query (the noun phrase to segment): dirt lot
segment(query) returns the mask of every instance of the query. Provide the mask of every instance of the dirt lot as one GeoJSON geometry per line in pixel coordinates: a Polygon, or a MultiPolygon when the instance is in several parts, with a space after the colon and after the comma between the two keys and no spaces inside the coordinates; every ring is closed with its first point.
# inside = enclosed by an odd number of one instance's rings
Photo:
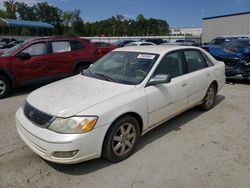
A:
{"type": "Polygon", "coordinates": [[[139,146],[135,154],[125,161],[115,164],[110,163],[102,159],[98,159],[74,165],[62,165],[54,164],[44,161],[29,149],[20,139],[16,131],[14,115],[16,110],[21,106],[25,98],[32,89],[20,89],[16,91],[9,97],[0,101],[0,187],[83,187],[87,188],[102,187],[112,188],[129,187],[145,187],[152,188],[156,187],[187,188],[216,187],[220,188],[225,187],[250,187],[250,85],[244,84],[239,84],[231,85],[227,84],[217,98],[215,107],[208,112],[203,113],[196,109],[190,110],[151,131],[142,138],[139,146]]]}

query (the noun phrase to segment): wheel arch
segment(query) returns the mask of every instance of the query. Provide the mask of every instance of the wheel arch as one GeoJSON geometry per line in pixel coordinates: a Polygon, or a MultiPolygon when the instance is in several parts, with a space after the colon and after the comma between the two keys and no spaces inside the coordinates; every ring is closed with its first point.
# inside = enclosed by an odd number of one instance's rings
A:
{"type": "Polygon", "coordinates": [[[15,80],[11,73],[9,73],[11,72],[5,69],[0,68],[0,75],[6,77],[4,78],[8,79],[12,87],[13,86],[15,85],[15,80]]]}
{"type": "MultiPolygon", "coordinates": [[[[107,130],[104,137],[103,143],[104,143],[104,139],[105,141],[107,135],[109,131],[112,127],[113,124],[119,119],[125,116],[131,116],[133,117],[138,121],[140,129],[140,135],[142,134],[143,128],[143,122],[142,118],[138,113],[134,112],[127,112],[125,113],[124,113],[118,116],[111,124],[107,130]]],[[[103,152],[103,147],[104,147],[102,143],[102,150],[103,152]]]]}
{"type": "Polygon", "coordinates": [[[213,80],[210,85],[213,84],[215,85],[216,89],[216,95],[218,91],[218,82],[215,80],[213,80]]]}
{"type": "Polygon", "coordinates": [[[88,67],[93,63],[89,60],[85,59],[81,59],[77,61],[76,61],[73,66],[72,71],[74,74],[76,72],[77,68],[79,68],[81,66],[87,66],[85,67],[89,66],[88,67]]]}

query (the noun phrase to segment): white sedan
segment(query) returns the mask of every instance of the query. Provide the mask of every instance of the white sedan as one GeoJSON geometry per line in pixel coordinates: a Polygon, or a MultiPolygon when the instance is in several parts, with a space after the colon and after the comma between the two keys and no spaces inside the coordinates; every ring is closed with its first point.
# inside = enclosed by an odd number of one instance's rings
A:
{"type": "Polygon", "coordinates": [[[134,152],[140,138],[143,134],[167,120],[197,105],[204,110],[208,110],[213,107],[216,95],[223,86],[225,79],[225,67],[223,62],[217,61],[205,51],[197,47],[165,46],[144,46],[142,47],[130,47],[117,49],[100,59],[84,72],[78,75],[48,85],[34,91],[27,98],[24,104],[16,113],[17,130],[23,141],[38,155],[47,160],[58,163],[77,163],[102,156],[110,161],[117,162],[123,160],[128,157],[134,152]]]}

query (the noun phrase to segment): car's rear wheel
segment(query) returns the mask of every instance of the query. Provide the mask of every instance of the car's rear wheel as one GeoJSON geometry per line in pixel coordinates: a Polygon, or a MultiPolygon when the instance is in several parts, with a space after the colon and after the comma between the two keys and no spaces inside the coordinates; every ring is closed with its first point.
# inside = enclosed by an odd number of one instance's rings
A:
{"type": "Polygon", "coordinates": [[[9,92],[10,90],[10,84],[9,80],[2,76],[0,76],[0,99],[5,97],[9,92]]]}
{"type": "Polygon", "coordinates": [[[207,111],[205,110],[209,110],[214,106],[216,94],[216,88],[215,84],[211,84],[208,89],[201,105],[200,104],[201,109],[207,111]]]}
{"type": "Polygon", "coordinates": [[[116,121],[113,124],[107,133],[107,134],[104,141],[103,150],[103,157],[110,161],[114,162],[118,162],[127,158],[133,153],[139,140],[140,134],[140,130],[138,121],[133,117],[131,116],[125,116],[121,118],[120,118],[116,121]]]}

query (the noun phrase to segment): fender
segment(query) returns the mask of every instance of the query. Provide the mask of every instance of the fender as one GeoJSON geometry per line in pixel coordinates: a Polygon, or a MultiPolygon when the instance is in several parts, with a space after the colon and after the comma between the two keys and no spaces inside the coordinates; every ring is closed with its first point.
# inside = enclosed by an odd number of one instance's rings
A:
{"type": "Polygon", "coordinates": [[[14,77],[10,71],[11,70],[9,70],[5,68],[1,68],[0,66],[0,73],[2,73],[6,75],[7,75],[7,76],[10,80],[12,84],[12,86],[15,86],[16,85],[16,81],[14,77]]]}

